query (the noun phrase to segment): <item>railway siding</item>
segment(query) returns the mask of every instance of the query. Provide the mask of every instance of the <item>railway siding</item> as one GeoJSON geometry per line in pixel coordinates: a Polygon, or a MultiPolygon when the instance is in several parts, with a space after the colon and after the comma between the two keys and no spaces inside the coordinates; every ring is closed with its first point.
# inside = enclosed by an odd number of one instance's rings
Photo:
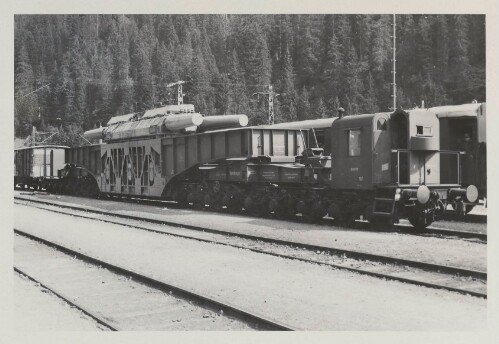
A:
{"type": "Polygon", "coordinates": [[[116,330],[248,330],[252,329],[246,323],[227,317],[222,312],[204,307],[166,292],[150,287],[125,276],[114,273],[104,268],[80,260],[22,236],[16,235],[15,240],[15,266],[19,269],[33,278],[48,286],[52,286],[67,299],[78,304],[116,330]]]}
{"type": "MultiPolygon", "coordinates": [[[[391,232],[370,231],[320,225],[298,223],[271,219],[261,219],[228,214],[221,215],[216,213],[197,211],[186,209],[180,210],[157,207],[94,199],[91,206],[85,205],[90,209],[112,211],[118,214],[131,215],[185,225],[200,226],[235,233],[259,236],[292,241],[301,243],[389,256],[436,264],[457,266],[474,270],[487,271],[487,264],[486,245],[481,243],[461,240],[448,240],[439,238],[414,236],[391,232]]],[[[88,204],[89,199],[63,196],[59,199],[52,195],[36,198],[66,205],[71,204],[81,207],[83,202],[88,204]]]]}
{"type": "Polygon", "coordinates": [[[158,235],[141,231],[124,230],[118,225],[103,224],[96,227],[94,221],[60,215],[47,217],[46,211],[24,207],[15,206],[16,227],[102,259],[167,281],[171,281],[241,306],[253,309],[272,318],[280,317],[296,327],[310,329],[341,329],[345,330],[366,329],[405,330],[428,329],[477,329],[486,326],[486,300],[453,293],[392,282],[300,262],[294,262],[233,248],[158,235]],[[421,314],[433,314],[422,318],[421,314]]]}
{"type": "Polygon", "coordinates": [[[244,237],[236,235],[218,234],[213,231],[202,230],[202,226],[196,230],[166,225],[140,220],[131,220],[130,218],[76,210],[50,206],[38,205],[33,203],[34,207],[51,211],[57,214],[65,214],[124,226],[151,232],[230,246],[249,250],[260,253],[330,266],[336,268],[360,273],[385,279],[396,280],[408,283],[436,288],[441,288],[482,297],[486,297],[487,291],[486,273],[478,271],[429,264],[365,254],[348,251],[331,250],[323,247],[298,244],[287,244],[285,241],[244,237]]]}

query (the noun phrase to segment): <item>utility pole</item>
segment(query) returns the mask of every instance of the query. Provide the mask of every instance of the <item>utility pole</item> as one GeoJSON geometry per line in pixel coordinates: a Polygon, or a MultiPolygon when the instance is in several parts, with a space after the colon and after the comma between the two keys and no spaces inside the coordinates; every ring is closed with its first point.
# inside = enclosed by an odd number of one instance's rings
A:
{"type": "Polygon", "coordinates": [[[397,100],[396,89],[396,16],[397,15],[393,14],[393,68],[392,72],[393,76],[393,95],[392,93],[393,101],[393,111],[396,111],[397,100]]]}
{"type": "Polygon", "coordinates": [[[275,116],[274,111],[274,101],[275,97],[279,96],[281,94],[278,94],[273,91],[273,87],[272,85],[268,85],[268,91],[266,92],[257,92],[253,94],[262,95],[268,95],[268,123],[269,125],[273,125],[275,116]]]}
{"type": "Polygon", "coordinates": [[[183,94],[182,85],[183,84],[187,82],[185,81],[176,81],[178,82],[171,83],[166,86],[169,88],[175,86],[177,86],[177,105],[182,105],[183,103],[183,96],[186,94],[183,94]]]}

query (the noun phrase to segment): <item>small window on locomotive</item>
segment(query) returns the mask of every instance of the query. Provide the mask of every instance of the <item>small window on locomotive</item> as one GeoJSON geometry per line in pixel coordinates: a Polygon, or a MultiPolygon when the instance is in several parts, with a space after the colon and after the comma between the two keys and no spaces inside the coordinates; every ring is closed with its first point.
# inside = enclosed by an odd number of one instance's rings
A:
{"type": "Polygon", "coordinates": [[[378,131],[387,130],[387,126],[386,119],[384,118],[380,118],[379,120],[378,118],[377,125],[377,129],[378,131]]]}
{"type": "Polygon", "coordinates": [[[430,127],[426,127],[417,125],[417,135],[427,136],[431,136],[432,134],[432,128],[430,127]]]}
{"type": "Polygon", "coordinates": [[[361,132],[360,128],[355,130],[349,130],[348,133],[348,155],[349,157],[353,157],[360,156],[360,152],[361,146],[360,147],[361,139],[361,132]]]}

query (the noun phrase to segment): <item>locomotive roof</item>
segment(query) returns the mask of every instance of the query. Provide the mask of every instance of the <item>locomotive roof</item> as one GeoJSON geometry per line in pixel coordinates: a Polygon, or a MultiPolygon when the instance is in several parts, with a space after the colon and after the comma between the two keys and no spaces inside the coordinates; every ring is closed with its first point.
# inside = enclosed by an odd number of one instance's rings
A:
{"type": "Polygon", "coordinates": [[[387,115],[392,114],[389,112],[384,112],[380,113],[369,114],[353,115],[349,115],[343,117],[343,118],[335,120],[332,126],[335,127],[342,127],[345,125],[347,125],[351,127],[353,125],[358,125],[359,127],[365,125],[365,123],[372,122],[373,118],[378,117],[382,115],[387,115]]]}
{"type": "Polygon", "coordinates": [[[31,146],[18,148],[14,149],[15,151],[19,150],[23,150],[41,148],[50,148],[63,149],[67,149],[71,147],[59,145],[39,145],[37,146],[31,146]]]}
{"type": "Polygon", "coordinates": [[[435,107],[430,108],[430,110],[436,113],[439,118],[446,118],[469,117],[476,117],[483,103],[471,103],[469,104],[456,105],[435,107]]]}

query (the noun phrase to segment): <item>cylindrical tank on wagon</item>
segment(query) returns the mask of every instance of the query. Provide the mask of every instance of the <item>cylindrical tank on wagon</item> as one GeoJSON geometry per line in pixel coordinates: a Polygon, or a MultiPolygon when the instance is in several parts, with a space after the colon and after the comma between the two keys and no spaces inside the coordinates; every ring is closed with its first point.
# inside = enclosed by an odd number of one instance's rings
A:
{"type": "Polygon", "coordinates": [[[199,125],[199,129],[203,131],[221,129],[234,128],[243,127],[247,126],[248,122],[248,117],[243,114],[238,114],[234,115],[209,116],[204,117],[201,125],[199,125]]]}
{"type": "Polygon", "coordinates": [[[329,128],[332,124],[338,118],[332,117],[334,118],[326,118],[310,120],[299,121],[282,123],[266,126],[271,129],[314,129],[329,128]]]}
{"type": "Polygon", "coordinates": [[[185,114],[177,114],[166,116],[163,121],[165,128],[171,131],[176,131],[187,128],[193,126],[200,126],[203,122],[203,118],[201,114],[197,113],[189,113],[185,114]]]}
{"type": "Polygon", "coordinates": [[[84,138],[90,141],[92,140],[103,139],[104,137],[104,133],[107,128],[108,127],[100,127],[102,128],[98,128],[86,131],[83,135],[84,138]]]}

